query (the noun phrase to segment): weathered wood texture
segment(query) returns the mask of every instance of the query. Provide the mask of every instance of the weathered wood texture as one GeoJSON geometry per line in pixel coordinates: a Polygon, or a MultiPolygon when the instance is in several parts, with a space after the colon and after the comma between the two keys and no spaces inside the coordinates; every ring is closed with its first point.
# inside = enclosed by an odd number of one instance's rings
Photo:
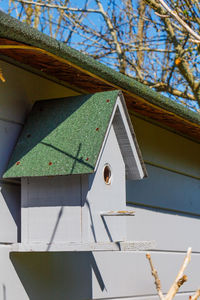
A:
{"type": "Polygon", "coordinates": [[[132,203],[144,205],[152,207],[158,207],[167,209],[171,210],[175,210],[192,214],[200,215],[200,204],[199,200],[200,182],[198,179],[196,179],[159,168],[148,165],[146,164],[149,176],[141,181],[127,181],[127,201],[132,203]]]}
{"type": "Polygon", "coordinates": [[[112,242],[93,242],[89,243],[85,242],[63,242],[47,243],[41,242],[43,243],[35,242],[27,244],[23,243],[15,243],[11,245],[10,250],[12,252],[21,252],[19,253],[26,252],[87,252],[112,251],[124,252],[127,251],[139,251],[150,250],[155,249],[155,241],[142,241],[112,242]]]}

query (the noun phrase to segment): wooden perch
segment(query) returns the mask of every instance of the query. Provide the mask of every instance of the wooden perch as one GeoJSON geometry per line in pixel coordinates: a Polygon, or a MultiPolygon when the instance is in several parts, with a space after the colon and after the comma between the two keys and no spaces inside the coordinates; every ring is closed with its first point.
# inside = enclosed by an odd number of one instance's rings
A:
{"type": "MultiPolygon", "coordinates": [[[[187,253],[184,260],[182,265],[177,275],[166,296],[164,296],[161,290],[161,283],[156,270],[153,265],[151,257],[149,253],[146,254],[146,256],[149,261],[153,277],[155,278],[155,283],[158,295],[159,296],[161,300],[169,300],[173,299],[176,294],[181,286],[187,281],[187,276],[183,274],[185,270],[191,259],[191,253],[192,249],[190,248],[188,248],[187,253]]],[[[200,290],[197,290],[195,294],[192,296],[191,296],[190,300],[197,300],[197,299],[200,295],[200,290]]]]}

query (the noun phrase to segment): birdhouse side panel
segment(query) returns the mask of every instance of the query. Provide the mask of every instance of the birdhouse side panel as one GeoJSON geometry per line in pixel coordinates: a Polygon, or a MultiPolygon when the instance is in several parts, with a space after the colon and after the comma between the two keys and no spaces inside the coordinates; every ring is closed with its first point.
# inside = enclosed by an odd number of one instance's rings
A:
{"type": "Polygon", "coordinates": [[[44,242],[48,243],[65,242],[81,242],[81,200],[80,177],[79,175],[68,176],[44,177],[22,178],[22,242],[26,243],[35,242],[44,242]]]}
{"type": "Polygon", "coordinates": [[[125,183],[125,166],[116,135],[113,126],[111,126],[110,131],[105,142],[96,171],[93,175],[89,175],[89,190],[86,199],[86,205],[82,208],[88,210],[88,216],[90,224],[89,229],[89,239],[93,241],[117,241],[126,239],[126,231],[125,218],[122,216],[109,216],[104,214],[115,211],[125,210],[126,206],[125,183]]]}

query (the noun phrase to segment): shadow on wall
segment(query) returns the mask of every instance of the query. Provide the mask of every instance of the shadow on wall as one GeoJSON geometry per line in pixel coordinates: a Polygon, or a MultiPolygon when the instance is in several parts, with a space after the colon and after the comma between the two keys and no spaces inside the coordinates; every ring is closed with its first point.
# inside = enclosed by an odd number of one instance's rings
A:
{"type": "Polygon", "coordinates": [[[44,299],[53,300],[86,300],[92,299],[92,269],[97,279],[102,292],[106,288],[96,262],[92,253],[84,252],[77,253],[73,252],[52,253],[11,253],[10,256],[12,263],[30,300],[46,300],[44,299]]]}
{"type": "MultiPolygon", "coordinates": [[[[0,206],[1,212],[0,217],[2,223],[3,221],[4,230],[4,234],[10,237],[11,241],[15,240],[20,241],[21,237],[21,225],[20,227],[21,219],[21,211],[20,202],[21,194],[20,196],[21,187],[20,185],[14,184],[9,183],[7,184],[0,183],[0,206]],[[7,226],[4,225],[7,224],[7,226]],[[2,197],[2,202],[1,200],[2,197]]],[[[4,241],[4,239],[1,235],[1,241],[4,241]]]]}

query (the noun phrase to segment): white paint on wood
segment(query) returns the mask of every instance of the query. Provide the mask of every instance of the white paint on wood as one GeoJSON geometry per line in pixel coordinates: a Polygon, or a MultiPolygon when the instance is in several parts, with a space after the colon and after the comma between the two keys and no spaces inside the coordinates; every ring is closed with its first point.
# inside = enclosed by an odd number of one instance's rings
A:
{"type": "Polygon", "coordinates": [[[200,204],[199,200],[200,182],[199,180],[175,173],[159,168],[147,165],[147,169],[150,176],[141,181],[127,181],[127,201],[129,202],[156,207],[158,207],[180,211],[200,215],[200,204]]]}
{"type": "Polygon", "coordinates": [[[155,249],[155,241],[128,241],[126,242],[112,242],[90,243],[82,243],[70,242],[66,243],[62,242],[50,243],[15,243],[10,246],[10,252],[80,252],[84,251],[90,252],[90,251],[94,252],[99,251],[137,251],[150,250],[155,249]]]}
{"type": "Polygon", "coordinates": [[[22,242],[28,243],[31,242],[46,242],[50,243],[72,241],[81,241],[81,219],[80,176],[57,176],[55,177],[35,177],[27,179],[22,179],[22,242]]]}
{"type": "MultiPolygon", "coordinates": [[[[93,253],[96,264],[96,269],[98,269],[98,275],[95,269],[93,269],[93,274],[92,278],[93,284],[93,299],[101,299],[127,297],[151,295],[155,295],[156,291],[154,283],[154,279],[151,273],[149,263],[146,258],[146,252],[107,252],[103,253],[97,252],[93,253]],[[99,277],[103,280],[100,281],[99,277]],[[99,273],[102,276],[98,276],[99,273]]],[[[185,254],[183,253],[163,252],[159,252],[150,252],[151,254],[154,265],[158,272],[162,287],[163,292],[166,293],[174,280],[183,261],[185,254]]],[[[199,287],[199,275],[200,254],[193,254],[192,259],[186,270],[186,273],[188,277],[188,281],[180,288],[180,292],[188,292],[193,291],[199,287]]]]}
{"type": "Polygon", "coordinates": [[[0,61],[1,68],[6,81],[5,83],[0,82],[0,92],[1,96],[0,103],[1,108],[0,113],[0,118],[6,119],[11,121],[20,122],[24,122],[25,117],[30,110],[33,104],[36,100],[54,98],[65,97],[70,96],[77,95],[77,93],[69,89],[37,75],[5,62],[0,61]]]}
{"type": "MultiPolygon", "coordinates": [[[[145,256],[146,251],[136,252],[97,252],[89,253],[83,252],[79,253],[75,252],[45,253],[10,253],[10,246],[0,246],[0,286],[2,293],[0,296],[0,300],[23,300],[34,299],[41,300],[45,299],[60,300],[68,299],[73,300],[96,299],[119,299],[128,298],[128,300],[137,298],[142,300],[147,299],[157,299],[154,282],[148,262],[145,256]],[[3,286],[6,293],[6,298],[3,298],[3,286]]],[[[184,253],[162,252],[151,252],[152,258],[161,280],[163,291],[166,293],[176,275],[179,268],[184,258],[184,253]]],[[[185,300],[183,296],[187,296],[199,286],[199,272],[200,254],[193,254],[186,273],[189,279],[180,289],[180,300],[185,300]]]]}
{"type": "Polygon", "coordinates": [[[0,183],[0,243],[13,243],[18,241],[18,238],[20,234],[20,186],[16,185],[6,184],[0,183]]]}
{"type": "MultiPolygon", "coordinates": [[[[113,298],[109,298],[109,300],[124,300],[122,299],[127,300],[158,300],[158,295],[154,295],[140,296],[134,296],[133,294],[133,297],[125,297],[115,298],[117,297],[113,298]]],[[[176,295],[176,299],[184,300],[188,300],[191,295],[193,295],[194,291],[192,291],[188,293],[177,293],[176,295]]],[[[94,298],[97,300],[105,300],[108,298],[94,298]]]]}
{"type": "Polygon", "coordinates": [[[1,157],[0,164],[0,178],[1,178],[7,166],[9,159],[14,147],[22,127],[21,125],[11,123],[0,120],[0,159],[1,157]]]}
{"type": "Polygon", "coordinates": [[[139,117],[134,116],[132,120],[140,148],[142,152],[144,160],[170,168],[180,172],[186,173],[190,175],[200,177],[200,158],[199,154],[200,150],[200,144],[167,130],[149,122],[138,118],[139,117]]]}
{"type": "Polygon", "coordinates": [[[147,175],[146,171],[142,157],[132,124],[130,120],[123,96],[117,99],[117,107],[115,113],[114,119],[113,120],[113,124],[117,138],[118,138],[120,147],[126,167],[126,173],[128,179],[141,179],[147,175]]]}
{"type": "MultiPolygon", "coordinates": [[[[200,217],[195,217],[174,212],[164,211],[157,209],[141,207],[134,207],[135,213],[135,216],[132,218],[127,218],[127,232],[128,240],[137,240],[154,239],[156,242],[156,247],[158,250],[179,251],[185,251],[190,245],[193,251],[200,252],[200,245],[199,240],[197,237],[197,233],[200,229],[200,217]]],[[[129,209],[133,207],[129,206],[129,209]]]]}
{"type": "Polygon", "coordinates": [[[132,124],[130,120],[123,95],[120,95],[117,100],[114,107],[103,143],[99,156],[96,163],[95,170],[96,171],[100,161],[109,134],[111,126],[114,128],[115,134],[117,138],[119,147],[125,164],[127,178],[132,179],[141,179],[147,175],[146,171],[140,150],[137,141],[132,124]]]}
{"type": "Polygon", "coordinates": [[[89,176],[89,191],[87,196],[85,205],[88,209],[88,216],[90,223],[89,229],[90,233],[89,240],[98,242],[107,241],[122,241],[126,239],[126,235],[125,216],[117,217],[109,216],[101,217],[101,211],[118,210],[124,210],[126,206],[125,201],[125,168],[124,163],[117,139],[112,125],[100,159],[97,171],[92,175],[89,176]],[[108,164],[111,170],[111,184],[106,184],[103,175],[104,168],[108,164]]]}
{"type": "Polygon", "coordinates": [[[1,264],[0,273],[0,300],[14,300],[12,299],[19,300],[28,300],[30,299],[27,294],[25,289],[20,279],[19,275],[18,275],[12,262],[12,258],[10,256],[10,250],[8,246],[4,246],[0,245],[0,266],[1,264]]]}

